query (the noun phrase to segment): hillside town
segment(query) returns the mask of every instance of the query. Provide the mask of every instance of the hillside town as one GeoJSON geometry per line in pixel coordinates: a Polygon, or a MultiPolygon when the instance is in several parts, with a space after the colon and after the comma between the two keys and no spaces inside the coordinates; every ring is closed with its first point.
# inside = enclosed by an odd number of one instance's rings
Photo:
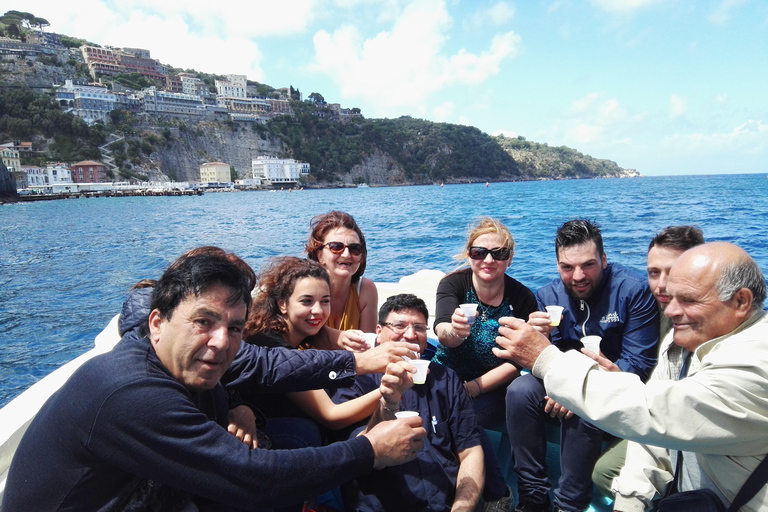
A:
{"type": "MultiPolygon", "coordinates": [[[[69,48],[62,44],[62,35],[36,30],[26,35],[26,41],[0,36],[0,57],[22,59],[28,62],[41,61],[75,62],[87,67],[91,82],[73,77],[60,84],[51,84],[56,100],[62,109],[81,118],[89,125],[109,122],[112,110],[128,111],[138,117],[149,116],[161,120],[165,118],[260,123],[280,115],[293,115],[290,100],[304,101],[300,92],[292,87],[272,90],[269,97],[259,95],[255,85],[249,84],[245,75],[227,75],[210,86],[193,73],[170,74],[167,66],[152,58],[149,50],[137,48],[118,48],[83,45],[78,48],[69,48]],[[136,74],[162,85],[135,90],[109,80],[112,75],[136,74]]],[[[108,185],[107,171],[111,164],[107,150],[103,149],[104,162],[86,161],[48,164],[44,167],[20,165],[20,154],[33,151],[32,142],[3,140],[0,149],[3,164],[17,181],[17,188],[28,194],[72,192],[101,189],[108,185]]],[[[254,155],[251,177],[239,180],[230,174],[230,165],[222,162],[206,162],[201,165],[199,183],[167,183],[162,186],[178,188],[205,188],[228,187],[254,188],[295,186],[301,177],[309,174],[309,164],[265,155],[254,155]]],[[[322,101],[324,115],[340,121],[361,116],[360,110],[342,108],[340,104],[329,104],[313,93],[311,101],[322,101]]],[[[119,188],[122,183],[110,184],[119,188]]]]}

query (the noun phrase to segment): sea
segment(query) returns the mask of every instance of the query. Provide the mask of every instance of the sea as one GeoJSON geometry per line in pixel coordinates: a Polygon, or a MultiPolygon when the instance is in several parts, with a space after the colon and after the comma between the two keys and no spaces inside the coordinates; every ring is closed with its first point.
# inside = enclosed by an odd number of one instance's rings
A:
{"type": "Polygon", "coordinates": [[[461,251],[471,224],[482,216],[496,217],[511,229],[517,245],[509,273],[534,291],[557,276],[553,239],[558,226],[571,218],[589,218],[601,225],[607,258],[644,272],[649,240],[668,225],[692,224],[702,228],[707,239],[734,242],[753,256],[765,273],[768,269],[768,181],[765,174],[744,174],[549,181],[310,190],[213,193],[190,197],[91,198],[20,203],[0,206],[0,407],[59,366],[93,347],[94,338],[119,311],[128,289],[142,278],[158,278],[166,266],[183,252],[200,245],[216,245],[238,254],[257,270],[272,257],[284,255],[302,256],[311,217],[337,208],[353,215],[365,234],[369,252],[366,276],[376,281],[391,282],[422,269],[453,270],[459,265],[452,257],[461,251]]]}

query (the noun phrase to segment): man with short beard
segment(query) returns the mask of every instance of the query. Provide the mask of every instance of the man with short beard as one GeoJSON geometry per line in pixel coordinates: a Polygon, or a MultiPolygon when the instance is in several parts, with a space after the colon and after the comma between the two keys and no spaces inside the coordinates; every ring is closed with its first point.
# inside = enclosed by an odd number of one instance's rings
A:
{"type": "MultiPolygon", "coordinates": [[[[546,312],[533,312],[527,322],[540,332],[548,336],[552,344],[564,351],[582,348],[581,338],[588,335],[601,336],[600,352],[622,371],[634,373],[646,381],[656,363],[659,329],[657,307],[645,279],[640,274],[620,265],[607,262],[599,226],[587,220],[571,220],[558,229],[555,241],[559,278],[537,291],[537,299],[540,310],[553,304],[565,307],[558,327],[551,326],[554,320],[546,312]]],[[[561,436],[561,476],[558,489],[554,491],[555,510],[573,512],[587,510],[592,496],[592,470],[601,452],[603,436],[602,431],[548,397],[543,382],[532,375],[524,375],[511,383],[507,391],[507,425],[518,482],[519,504],[516,510],[520,512],[550,511],[549,484],[546,463],[546,422],[559,424],[561,436]]]]}

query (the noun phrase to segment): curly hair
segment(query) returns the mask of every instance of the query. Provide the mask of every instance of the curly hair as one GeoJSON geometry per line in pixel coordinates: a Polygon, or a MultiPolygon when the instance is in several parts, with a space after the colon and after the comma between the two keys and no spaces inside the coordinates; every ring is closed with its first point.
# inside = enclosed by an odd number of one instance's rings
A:
{"type": "Polygon", "coordinates": [[[318,253],[323,250],[325,237],[331,230],[342,227],[352,230],[357,234],[363,247],[363,251],[359,268],[352,277],[352,282],[355,284],[364,273],[367,261],[367,248],[364,235],[352,216],[347,213],[340,211],[331,211],[327,213],[313,217],[310,223],[310,234],[309,239],[305,246],[305,250],[309,259],[314,261],[318,261],[318,253]]]}
{"type": "Polygon", "coordinates": [[[280,257],[271,260],[261,272],[258,287],[244,330],[243,339],[247,342],[251,342],[250,338],[262,333],[270,331],[282,333],[287,331],[287,323],[280,310],[280,304],[288,301],[293,292],[297,282],[304,278],[314,278],[322,280],[329,284],[329,277],[327,271],[319,262],[295,257],[280,257]]]}

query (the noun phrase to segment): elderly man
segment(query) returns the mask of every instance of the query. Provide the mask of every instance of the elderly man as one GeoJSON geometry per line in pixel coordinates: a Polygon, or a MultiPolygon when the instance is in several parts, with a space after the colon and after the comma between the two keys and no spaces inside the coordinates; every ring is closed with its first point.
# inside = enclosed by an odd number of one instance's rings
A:
{"type": "MultiPolygon", "coordinates": [[[[381,406],[373,415],[364,431],[395,418],[394,413],[400,410],[417,411],[424,422],[429,426],[423,449],[417,453],[416,460],[359,477],[342,487],[346,509],[350,511],[474,511],[484,486],[484,454],[473,408],[457,375],[451,370],[441,365],[432,364],[425,384],[414,386],[409,371],[412,365],[404,362],[389,365],[386,374],[358,376],[353,387],[348,390],[339,390],[334,399],[341,402],[380,388],[382,396],[381,406]]],[[[412,294],[401,294],[388,298],[380,308],[377,329],[379,344],[403,340],[418,344],[423,352],[427,342],[427,307],[421,299],[412,294]]],[[[501,508],[487,508],[483,510],[509,510],[511,496],[497,504],[501,508]]],[[[361,432],[363,427],[352,429],[351,435],[361,432]]],[[[502,493],[506,486],[502,483],[502,493]]]]}
{"type": "MultiPolygon", "coordinates": [[[[417,419],[386,423],[351,441],[315,449],[274,451],[250,448],[226,432],[228,399],[219,381],[241,347],[241,335],[251,298],[253,273],[241,259],[207,249],[199,253],[182,257],[168,268],[153,290],[148,321],[126,326],[124,337],[112,351],[86,362],[42,408],[22,439],[11,466],[2,507],[3,511],[195,510],[213,502],[245,510],[264,509],[322,492],[371,470],[412,460],[426,433],[417,419]]],[[[324,386],[355,374],[355,356],[348,352],[305,353],[262,349],[250,346],[238,357],[250,363],[243,365],[253,387],[283,390],[324,386]]],[[[141,304],[136,318],[147,318],[141,304]]]]}
{"type": "MultiPolygon", "coordinates": [[[[669,302],[669,295],[667,289],[669,273],[673,264],[682,253],[691,248],[705,243],[702,231],[695,226],[670,226],[664,229],[653,238],[649,245],[647,257],[647,271],[649,287],[656,301],[660,314],[660,339],[664,337],[671,329],[671,321],[663,313],[669,302]]],[[[628,441],[614,438],[603,453],[595,466],[592,476],[594,484],[604,495],[614,497],[611,488],[614,479],[624,465],[628,441]]],[[[661,354],[668,350],[672,340],[668,340],[666,344],[659,349],[661,354]]],[[[610,369],[618,371],[618,367],[610,369]]]]}
{"type": "MultiPolygon", "coordinates": [[[[765,370],[768,366],[768,317],[761,308],[766,295],[765,279],[757,264],[740,248],[729,243],[717,242],[695,247],[682,254],[672,266],[667,286],[670,299],[665,311],[673,325],[671,336],[676,348],[662,354],[662,360],[647,385],[630,373],[601,371],[595,361],[574,351],[562,353],[533,328],[514,318],[503,318],[496,354],[533,368],[533,373],[543,379],[550,396],[607,431],[635,442],[664,447],[660,449],[630,445],[625,466],[614,487],[617,491],[615,510],[627,512],[649,509],[652,499],[664,494],[674,471],[669,457],[681,450],[684,462],[679,481],[680,491],[709,487],[728,505],[768,450],[768,378],[765,370]]],[[[768,508],[768,494],[764,487],[741,511],[756,512],[768,508]]],[[[601,367],[607,362],[596,356],[601,367]]]]}
{"type": "MultiPolygon", "coordinates": [[[[581,338],[588,335],[596,335],[602,338],[599,350],[621,370],[635,374],[645,381],[656,362],[658,339],[658,311],[645,280],[639,273],[615,263],[608,263],[599,226],[587,220],[573,220],[565,223],[558,229],[555,239],[558,272],[560,277],[537,291],[537,301],[541,310],[550,305],[564,306],[563,319],[552,319],[544,311],[531,313],[528,321],[533,327],[550,336],[552,344],[563,350],[582,347],[581,338]],[[559,326],[552,327],[553,320],[559,320],[559,326]]],[[[602,450],[603,432],[584,419],[574,415],[545,392],[544,383],[533,375],[525,375],[510,383],[506,394],[507,426],[518,482],[519,512],[550,512],[549,491],[550,485],[547,473],[545,422],[560,423],[561,477],[554,496],[556,511],[576,512],[586,510],[592,498],[592,470],[602,450]]]]}

